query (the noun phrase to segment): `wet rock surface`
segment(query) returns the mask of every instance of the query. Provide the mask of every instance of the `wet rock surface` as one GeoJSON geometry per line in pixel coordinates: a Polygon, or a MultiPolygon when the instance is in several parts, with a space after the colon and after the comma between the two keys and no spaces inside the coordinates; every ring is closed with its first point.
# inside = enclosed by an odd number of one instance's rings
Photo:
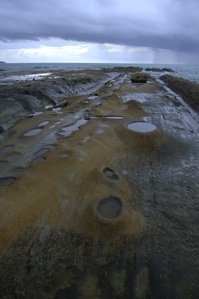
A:
{"type": "MultiPolygon", "coordinates": [[[[86,71],[84,72],[65,72],[59,72],[49,73],[49,76],[44,76],[39,80],[31,80],[23,82],[19,81],[11,81],[10,85],[0,85],[0,126],[6,130],[18,120],[32,113],[45,110],[46,105],[56,106],[67,102],[68,97],[78,94],[91,91],[91,88],[97,88],[101,83],[106,81],[109,77],[108,73],[86,71]]],[[[15,77],[20,77],[20,74],[15,74],[15,77]]]]}
{"type": "Polygon", "coordinates": [[[147,298],[152,299],[167,298],[194,299],[199,297],[199,235],[198,215],[199,201],[198,193],[199,187],[199,117],[181,100],[177,105],[178,97],[174,98],[170,91],[154,80],[149,83],[137,84],[131,82],[132,70],[123,69],[93,90],[84,94],[67,96],[67,104],[19,121],[10,130],[0,135],[0,288],[0,298],[31,298],[100,298],[104,299],[117,298],[147,298]]]}
{"type": "Polygon", "coordinates": [[[175,92],[179,94],[192,108],[198,112],[199,112],[199,84],[191,82],[187,80],[180,78],[176,78],[172,76],[168,75],[164,75],[160,77],[160,79],[167,83],[169,88],[170,88],[175,92]]]}

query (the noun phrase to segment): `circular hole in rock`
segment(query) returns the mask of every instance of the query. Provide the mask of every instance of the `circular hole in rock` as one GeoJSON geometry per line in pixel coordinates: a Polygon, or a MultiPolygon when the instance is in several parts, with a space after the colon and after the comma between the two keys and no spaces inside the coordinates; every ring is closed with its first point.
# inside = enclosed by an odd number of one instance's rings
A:
{"type": "Polygon", "coordinates": [[[146,133],[155,131],[157,128],[156,126],[150,123],[142,122],[132,122],[134,123],[129,123],[128,125],[128,129],[133,130],[131,131],[146,133]]]}
{"type": "Polygon", "coordinates": [[[103,173],[110,179],[115,180],[119,180],[119,178],[117,174],[116,174],[114,170],[108,167],[106,167],[105,169],[104,167],[103,173]]]}
{"type": "Polygon", "coordinates": [[[119,217],[122,211],[123,204],[121,199],[117,197],[113,196],[110,196],[103,199],[98,203],[97,208],[97,213],[102,217],[108,219],[115,219],[119,217]]]}

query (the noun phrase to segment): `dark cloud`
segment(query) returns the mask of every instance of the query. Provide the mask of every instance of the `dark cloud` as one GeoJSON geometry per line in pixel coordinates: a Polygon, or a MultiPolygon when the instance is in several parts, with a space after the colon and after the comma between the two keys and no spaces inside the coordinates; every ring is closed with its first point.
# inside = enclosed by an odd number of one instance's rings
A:
{"type": "Polygon", "coordinates": [[[196,0],[147,0],[137,1],[125,0],[121,1],[117,0],[75,0],[71,1],[61,0],[1,0],[0,15],[1,22],[0,31],[0,40],[7,42],[17,40],[36,40],[52,38],[59,38],[69,40],[102,43],[109,43],[132,46],[147,47],[155,49],[166,49],[181,52],[197,53],[199,50],[199,19],[197,15],[199,10],[199,2],[196,0]]]}

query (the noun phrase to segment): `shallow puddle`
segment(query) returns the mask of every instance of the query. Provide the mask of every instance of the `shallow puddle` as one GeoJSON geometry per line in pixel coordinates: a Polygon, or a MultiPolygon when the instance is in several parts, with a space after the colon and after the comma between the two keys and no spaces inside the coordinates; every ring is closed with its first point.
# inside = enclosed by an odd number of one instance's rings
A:
{"type": "Polygon", "coordinates": [[[92,95],[94,96],[90,96],[89,95],[88,100],[93,100],[99,97],[100,96],[96,96],[92,95]]]}
{"type": "Polygon", "coordinates": [[[103,116],[107,119],[124,119],[124,117],[123,116],[111,115],[106,115],[108,116],[103,116]]]}
{"type": "Polygon", "coordinates": [[[57,134],[62,135],[65,137],[69,136],[70,135],[74,132],[80,129],[79,128],[79,127],[85,124],[86,122],[87,124],[87,120],[81,119],[78,121],[76,121],[78,122],[70,126],[64,127],[60,130],[62,131],[57,134]]]}
{"type": "Polygon", "coordinates": [[[43,78],[44,77],[51,75],[51,73],[36,73],[38,74],[33,74],[17,75],[13,75],[3,78],[1,78],[1,80],[3,83],[6,82],[12,82],[14,84],[15,81],[26,81],[39,80],[43,78]]]}
{"type": "Polygon", "coordinates": [[[42,113],[43,115],[43,111],[38,111],[40,112],[36,112],[32,114],[28,115],[28,117],[32,117],[41,115],[42,113]]]}
{"type": "Polygon", "coordinates": [[[103,118],[116,120],[115,119],[121,120],[125,118],[123,116],[111,115],[103,115],[105,116],[101,115],[103,116],[99,115],[94,115],[90,117],[92,119],[103,118]]]}
{"type": "Polygon", "coordinates": [[[120,216],[120,215],[122,211],[122,206],[123,206],[122,202],[120,198],[114,196],[110,196],[110,197],[105,198],[100,201],[97,207],[97,213],[102,217],[108,219],[114,219],[120,216]]]}
{"type": "Polygon", "coordinates": [[[128,125],[128,129],[133,130],[131,131],[146,133],[155,131],[157,128],[156,126],[150,123],[144,122],[132,122],[134,123],[129,123],[128,125]]]}
{"type": "Polygon", "coordinates": [[[123,96],[122,98],[125,103],[131,101],[135,101],[141,103],[143,103],[149,100],[150,97],[149,94],[145,93],[135,93],[134,91],[134,93],[123,96]]]}
{"type": "Polygon", "coordinates": [[[31,130],[24,134],[25,137],[34,136],[35,136],[39,133],[41,133],[39,132],[43,129],[38,128],[36,129],[31,130]]]}
{"type": "Polygon", "coordinates": [[[63,114],[62,110],[61,112],[62,108],[58,107],[60,108],[53,108],[52,111],[57,113],[58,114],[63,114]]]}
{"type": "Polygon", "coordinates": [[[50,121],[45,121],[41,123],[37,126],[41,127],[46,126],[49,122],[50,121]]]}
{"type": "Polygon", "coordinates": [[[98,134],[104,134],[106,132],[102,129],[99,129],[95,132],[98,134]]]}

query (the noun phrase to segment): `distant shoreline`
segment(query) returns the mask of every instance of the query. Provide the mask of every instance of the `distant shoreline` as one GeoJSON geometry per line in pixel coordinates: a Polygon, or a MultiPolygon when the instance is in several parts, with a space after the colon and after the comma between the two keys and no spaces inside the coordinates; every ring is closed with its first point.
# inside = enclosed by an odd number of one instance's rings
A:
{"type": "Polygon", "coordinates": [[[127,63],[129,64],[116,63],[118,64],[112,63],[14,63],[6,62],[0,64],[0,83],[1,79],[8,75],[12,75],[18,73],[28,73],[30,74],[39,71],[39,73],[49,71],[47,72],[58,71],[73,71],[89,69],[90,70],[94,70],[92,69],[98,70],[104,68],[108,68],[118,66],[127,67],[129,66],[147,68],[170,68],[174,71],[173,75],[176,77],[184,78],[184,79],[199,83],[199,65],[181,65],[159,64],[133,64],[127,63]]]}

